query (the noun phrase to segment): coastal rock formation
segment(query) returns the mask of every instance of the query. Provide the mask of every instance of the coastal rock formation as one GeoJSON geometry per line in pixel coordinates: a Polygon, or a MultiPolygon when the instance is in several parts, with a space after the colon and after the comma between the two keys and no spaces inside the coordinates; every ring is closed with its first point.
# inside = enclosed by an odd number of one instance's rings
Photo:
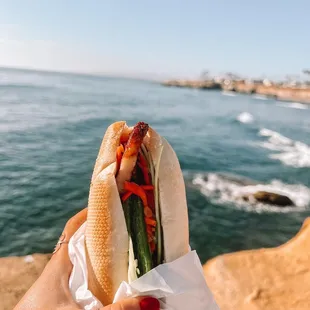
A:
{"type": "MultiPolygon", "coordinates": [[[[243,251],[234,253],[221,255],[207,262],[204,266],[205,278],[221,310],[301,310],[310,309],[310,218],[308,218],[297,235],[285,244],[276,248],[243,251]]],[[[35,254],[22,257],[12,257],[0,258],[0,310],[7,310],[12,309],[41,273],[51,256],[50,254],[35,254]]]]}
{"type": "Polygon", "coordinates": [[[271,192],[263,191],[254,192],[256,193],[245,195],[241,198],[246,201],[250,201],[253,199],[256,201],[268,204],[280,206],[293,206],[294,204],[292,200],[287,196],[271,192]]]}
{"type": "Polygon", "coordinates": [[[275,248],[243,251],[229,254],[221,255],[207,262],[204,266],[205,277],[209,287],[212,291],[217,302],[221,310],[301,310],[310,309],[310,217],[304,223],[299,233],[284,245],[275,248]]]}
{"type": "Polygon", "coordinates": [[[51,256],[50,254],[35,254],[22,257],[8,257],[0,258],[0,310],[11,310],[15,306],[25,293],[39,276],[42,272],[45,266],[49,260],[51,256]]]}
{"type": "Polygon", "coordinates": [[[242,203],[246,205],[252,205],[255,209],[255,206],[260,204],[271,205],[279,207],[301,206],[302,202],[297,200],[298,194],[295,188],[291,188],[292,185],[288,185],[280,182],[272,182],[268,184],[260,183],[257,181],[241,176],[224,173],[207,173],[203,174],[196,174],[193,179],[192,184],[188,185],[200,189],[204,195],[209,197],[218,198],[223,201],[237,203],[242,203]]]}
{"type": "Polygon", "coordinates": [[[204,81],[186,80],[171,80],[163,83],[164,86],[175,87],[195,88],[204,89],[214,90],[221,89],[221,85],[222,84],[211,81],[204,81]]]}
{"type": "Polygon", "coordinates": [[[275,97],[277,99],[287,101],[296,101],[306,103],[310,103],[310,89],[297,88],[289,87],[282,87],[268,86],[260,85],[256,87],[255,92],[258,94],[275,97]]]}
{"type": "Polygon", "coordinates": [[[221,89],[225,91],[233,91],[239,93],[253,94],[257,94],[276,99],[286,101],[294,101],[307,104],[310,104],[310,87],[304,88],[298,87],[294,87],[275,85],[265,85],[261,83],[260,84],[240,82],[231,80],[229,84],[216,82],[212,80],[207,81],[191,80],[171,80],[161,83],[165,86],[184,87],[190,88],[209,89],[221,89]]]}

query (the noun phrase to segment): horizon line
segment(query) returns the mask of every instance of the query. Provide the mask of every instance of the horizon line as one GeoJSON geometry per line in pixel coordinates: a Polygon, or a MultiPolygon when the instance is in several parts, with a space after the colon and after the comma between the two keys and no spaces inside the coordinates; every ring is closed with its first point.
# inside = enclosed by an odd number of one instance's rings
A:
{"type": "Polygon", "coordinates": [[[75,71],[71,71],[63,70],[65,71],[54,69],[44,69],[32,67],[14,67],[10,66],[0,65],[0,70],[2,69],[16,71],[23,71],[38,72],[52,74],[78,75],[83,76],[96,77],[117,78],[131,79],[138,80],[154,82],[155,81],[162,81],[157,79],[146,77],[141,76],[133,74],[125,74],[117,73],[105,72],[107,73],[99,72],[91,72],[75,71]]]}

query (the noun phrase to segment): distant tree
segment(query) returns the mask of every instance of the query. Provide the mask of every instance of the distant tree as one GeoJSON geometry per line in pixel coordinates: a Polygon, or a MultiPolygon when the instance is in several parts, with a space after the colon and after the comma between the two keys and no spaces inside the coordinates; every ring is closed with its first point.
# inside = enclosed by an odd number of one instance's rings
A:
{"type": "Polygon", "coordinates": [[[229,79],[233,79],[234,74],[231,72],[227,72],[226,75],[229,79]]]}
{"type": "Polygon", "coordinates": [[[302,72],[307,75],[310,75],[310,69],[304,69],[302,72]]]}
{"type": "Polygon", "coordinates": [[[231,72],[227,72],[226,74],[227,78],[231,80],[235,80],[240,79],[240,76],[236,74],[231,72]]]}
{"type": "Polygon", "coordinates": [[[207,70],[203,70],[201,74],[201,79],[204,80],[208,80],[210,76],[209,75],[210,72],[207,70]]]}

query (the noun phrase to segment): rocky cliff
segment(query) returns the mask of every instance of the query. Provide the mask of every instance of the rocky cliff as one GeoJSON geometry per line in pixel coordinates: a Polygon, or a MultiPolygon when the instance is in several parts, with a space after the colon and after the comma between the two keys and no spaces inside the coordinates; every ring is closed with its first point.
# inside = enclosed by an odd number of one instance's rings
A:
{"type": "Polygon", "coordinates": [[[276,248],[245,251],[222,255],[211,260],[204,265],[205,276],[208,284],[213,293],[218,304],[221,310],[301,310],[310,309],[310,217],[304,223],[299,233],[293,238],[285,244],[276,248]]]}
{"type": "MultiPolygon", "coordinates": [[[[276,248],[244,251],[217,256],[204,265],[205,278],[221,310],[303,310],[310,309],[310,218],[308,218],[297,235],[285,244],[276,248]]],[[[50,254],[36,254],[23,257],[12,257],[0,258],[0,310],[7,310],[12,309],[32,284],[40,275],[51,256],[50,254]]]]}
{"type": "Polygon", "coordinates": [[[49,260],[51,256],[50,254],[35,254],[22,257],[8,257],[0,258],[0,310],[11,310],[17,303],[34,282],[39,276],[42,272],[45,266],[49,260]]]}
{"type": "Polygon", "coordinates": [[[173,80],[162,83],[164,86],[175,87],[183,87],[192,88],[207,89],[212,90],[221,89],[227,91],[232,91],[240,93],[257,94],[278,99],[278,100],[291,101],[296,101],[302,103],[306,103],[310,104],[310,88],[299,88],[279,86],[273,85],[267,86],[263,84],[249,84],[242,82],[232,81],[230,84],[218,83],[211,81],[180,80],[173,80]]]}

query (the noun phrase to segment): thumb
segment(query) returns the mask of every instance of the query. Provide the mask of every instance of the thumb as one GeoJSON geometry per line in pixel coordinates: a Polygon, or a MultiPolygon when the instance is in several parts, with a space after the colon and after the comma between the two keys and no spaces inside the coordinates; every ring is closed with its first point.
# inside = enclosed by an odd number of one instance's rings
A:
{"type": "Polygon", "coordinates": [[[131,298],[125,299],[121,301],[107,306],[101,309],[104,310],[160,310],[160,304],[158,300],[152,297],[145,297],[141,298],[131,298]]]}

